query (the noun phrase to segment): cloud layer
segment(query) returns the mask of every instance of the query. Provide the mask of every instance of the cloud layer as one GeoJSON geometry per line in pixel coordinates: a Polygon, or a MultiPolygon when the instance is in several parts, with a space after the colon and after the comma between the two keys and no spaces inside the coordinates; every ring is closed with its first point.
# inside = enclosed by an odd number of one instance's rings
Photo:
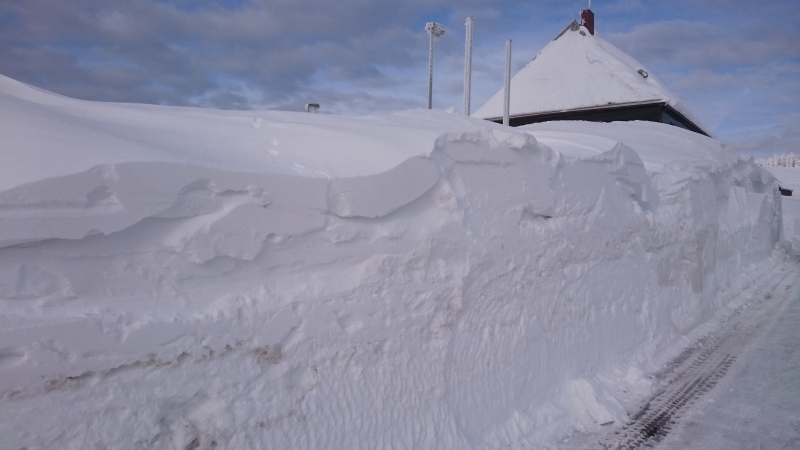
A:
{"type": "MultiPolygon", "coordinates": [[[[433,20],[446,24],[449,32],[436,43],[435,107],[461,106],[464,17],[476,17],[473,104],[478,106],[502,86],[503,41],[514,38],[514,66],[521,67],[587,4],[583,1],[409,0],[397,3],[374,0],[170,0],[71,0],[6,0],[0,4],[0,73],[68,96],[96,100],[232,108],[271,108],[301,110],[304,102],[320,102],[325,112],[358,114],[424,107],[427,76],[427,37],[424,22],[433,20]]],[[[772,136],[780,142],[794,142],[782,131],[799,125],[800,77],[800,6],[794,1],[729,2],[710,0],[666,2],[621,1],[593,2],[600,34],[647,65],[689,104],[721,138],[737,142],[759,142],[772,136]]]]}

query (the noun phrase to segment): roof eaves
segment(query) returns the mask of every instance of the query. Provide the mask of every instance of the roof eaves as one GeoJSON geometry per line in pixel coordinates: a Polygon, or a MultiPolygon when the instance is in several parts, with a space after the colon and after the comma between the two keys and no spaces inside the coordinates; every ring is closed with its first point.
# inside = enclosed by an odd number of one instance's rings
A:
{"type": "MultiPolygon", "coordinates": [[[[603,105],[576,108],[562,109],[558,110],[542,111],[534,113],[527,113],[512,115],[509,118],[534,117],[561,113],[574,112],[588,112],[609,109],[626,108],[624,107],[636,106],[657,105],[668,106],[664,100],[660,99],[653,99],[644,101],[617,103],[610,103],[603,105]]],[[[502,120],[502,117],[492,117],[483,119],[490,121],[502,120]]],[[[681,117],[686,118],[682,114],[681,117]]]]}
{"type": "Polygon", "coordinates": [[[702,128],[679,111],[670,105],[666,103],[665,107],[670,113],[675,115],[682,119],[685,123],[691,130],[709,137],[712,137],[711,134],[702,128]]]}

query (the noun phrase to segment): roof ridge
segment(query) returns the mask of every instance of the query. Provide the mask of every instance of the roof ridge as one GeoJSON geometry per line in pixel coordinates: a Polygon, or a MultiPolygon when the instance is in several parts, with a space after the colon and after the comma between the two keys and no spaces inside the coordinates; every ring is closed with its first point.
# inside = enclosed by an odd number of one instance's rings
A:
{"type": "Polygon", "coordinates": [[[573,19],[571,23],[566,26],[556,37],[551,40],[554,41],[558,39],[568,31],[576,31],[580,28],[580,24],[576,21],[573,19]]]}

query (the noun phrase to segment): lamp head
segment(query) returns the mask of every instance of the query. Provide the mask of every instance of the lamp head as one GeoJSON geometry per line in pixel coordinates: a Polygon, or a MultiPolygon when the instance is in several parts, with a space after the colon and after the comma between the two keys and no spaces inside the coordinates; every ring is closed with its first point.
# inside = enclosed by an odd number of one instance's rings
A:
{"type": "Polygon", "coordinates": [[[441,37],[446,31],[444,26],[440,24],[433,22],[428,22],[426,25],[426,30],[432,37],[437,38],[441,37]]]}

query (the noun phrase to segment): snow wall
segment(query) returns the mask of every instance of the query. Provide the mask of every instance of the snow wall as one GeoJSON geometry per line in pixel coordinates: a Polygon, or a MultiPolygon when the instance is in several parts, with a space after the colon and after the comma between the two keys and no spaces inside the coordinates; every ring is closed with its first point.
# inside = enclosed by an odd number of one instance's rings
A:
{"type": "Polygon", "coordinates": [[[800,167],[767,167],[765,169],[775,176],[780,186],[794,191],[791,196],[782,196],[783,228],[783,240],[788,253],[795,255],[800,255],[800,167]]]}
{"type": "Polygon", "coordinates": [[[567,122],[512,129],[451,114],[421,111],[362,118],[270,112],[239,112],[82,102],[42,92],[4,78],[0,84],[0,123],[4,123],[3,158],[0,200],[0,434],[8,448],[314,448],[536,448],[575,428],[590,431],[604,424],[625,422],[634,404],[649,394],[650,374],[689,343],[687,337],[711,319],[755,273],[767,267],[780,233],[780,202],[772,176],[714,140],[659,123],[594,124],[567,122]]]}

